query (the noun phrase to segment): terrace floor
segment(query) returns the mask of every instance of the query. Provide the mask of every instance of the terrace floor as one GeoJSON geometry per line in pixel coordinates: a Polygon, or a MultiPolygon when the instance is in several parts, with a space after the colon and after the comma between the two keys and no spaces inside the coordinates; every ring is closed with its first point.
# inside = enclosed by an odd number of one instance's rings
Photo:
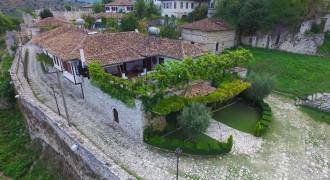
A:
{"type": "MultiPolygon", "coordinates": [[[[272,95],[267,100],[271,107],[274,113],[274,123],[269,133],[265,138],[259,152],[248,154],[231,154],[223,156],[211,157],[201,157],[183,156],[180,161],[180,179],[295,179],[329,179],[330,139],[330,126],[324,123],[314,121],[295,106],[293,101],[277,96],[272,95]]],[[[109,124],[102,123],[103,116],[95,110],[86,105],[83,99],[66,89],[65,93],[73,125],[101,149],[119,165],[127,171],[138,178],[145,179],[175,179],[176,159],[174,154],[162,152],[158,151],[143,144],[138,143],[128,138],[109,124]]],[[[49,83],[54,81],[56,76],[52,75],[46,75],[42,72],[40,64],[35,59],[35,52],[33,47],[28,44],[30,59],[28,68],[30,83],[38,99],[54,110],[56,112],[55,103],[49,83]]],[[[58,89],[55,88],[60,105],[62,104],[58,89]]],[[[61,111],[64,112],[62,106],[60,106],[61,111]]]]}

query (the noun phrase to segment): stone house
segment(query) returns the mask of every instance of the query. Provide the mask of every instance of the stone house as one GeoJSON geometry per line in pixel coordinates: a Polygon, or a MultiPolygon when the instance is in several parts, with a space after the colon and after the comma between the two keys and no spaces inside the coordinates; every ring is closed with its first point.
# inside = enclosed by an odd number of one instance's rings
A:
{"type": "Polygon", "coordinates": [[[196,7],[200,6],[203,4],[208,4],[208,1],[202,0],[203,1],[189,0],[160,0],[161,2],[161,14],[162,16],[171,17],[181,18],[184,16],[188,16],[189,13],[193,11],[196,7]]]}
{"type": "Polygon", "coordinates": [[[116,0],[110,3],[106,4],[105,5],[105,12],[108,13],[112,12],[113,13],[128,13],[132,11],[133,11],[134,4],[134,0],[116,0]]]}
{"type": "Polygon", "coordinates": [[[192,44],[196,43],[201,44],[202,48],[207,51],[214,53],[221,53],[225,49],[234,47],[236,44],[236,30],[230,25],[221,19],[215,18],[207,18],[201,20],[186,24],[180,26],[182,31],[181,36],[183,40],[191,42],[192,44]]]}
{"type": "Polygon", "coordinates": [[[130,80],[143,75],[153,70],[157,64],[161,64],[166,61],[175,60],[181,60],[186,57],[196,57],[202,55],[204,52],[200,47],[183,41],[146,36],[142,34],[135,32],[105,33],[89,33],[84,30],[70,27],[64,27],[43,33],[37,37],[33,39],[33,43],[39,47],[39,51],[48,54],[53,60],[55,68],[63,72],[64,78],[74,86],[79,85],[75,89],[80,92],[80,87],[83,87],[85,101],[93,108],[107,118],[108,122],[119,128],[133,138],[139,141],[143,141],[143,131],[148,122],[144,112],[142,102],[138,99],[135,100],[135,107],[128,107],[122,102],[111,97],[92,85],[89,79],[84,77],[83,70],[91,63],[95,62],[101,64],[107,72],[119,77],[130,80]]]}

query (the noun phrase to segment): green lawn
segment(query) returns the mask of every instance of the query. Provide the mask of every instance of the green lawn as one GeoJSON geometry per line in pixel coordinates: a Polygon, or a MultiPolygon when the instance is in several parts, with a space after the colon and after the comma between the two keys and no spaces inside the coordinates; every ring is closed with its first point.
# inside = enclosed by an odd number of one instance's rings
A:
{"type": "Polygon", "coordinates": [[[300,110],[307,114],[313,119],[320,122],[324,122],[330,125],[330,113],[320,111],[320,110],[308,107],[303,106],[299,108],[302,109],[300,110]]]}
{"type": "Polygon", "coordinates": [[[277,85],[275,89],[279,91],[288,93],[292,94],[296,96],[302,96],[313,93],[318,92],[330,92],[330,60],[322,57],[302,55],[290,53],[282,52],[274,50],[263,49],[255,48],[250,48],[250,49],[254,56],[254,59],[247,65],[249,69],[256,72],[260,74],[264,73],[268,73],[276,76],[277,80],[277,85]]]}
{"type": "Polygon", "coordinates": [[[260,118],[260,114],[257,108],[252,107],[247,104],[247,103],[240,101],[240,102],[215,112],[214,113],[213,117],[214,119],[227,125],[238,130],[248,133],[253,134],[257,122],[260,118]]]}

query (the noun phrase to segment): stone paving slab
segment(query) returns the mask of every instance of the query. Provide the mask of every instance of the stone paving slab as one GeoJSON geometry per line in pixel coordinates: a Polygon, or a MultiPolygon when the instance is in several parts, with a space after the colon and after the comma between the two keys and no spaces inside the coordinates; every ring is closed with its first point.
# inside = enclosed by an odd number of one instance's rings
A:
{"type": "Polygon", "coordinates": [[[224,124],[215,120],[211,120],[210,126],[209,127],[206,132],[207,135],[213,138],[222,142],[226,142],[230,135],[233,135],[234,142],[232,152],[230,153],[237,154],[253,154],[257,152],[261,149],[262,142],[262,138],[258,138],[250,134],[239,131],[224,124]]]}

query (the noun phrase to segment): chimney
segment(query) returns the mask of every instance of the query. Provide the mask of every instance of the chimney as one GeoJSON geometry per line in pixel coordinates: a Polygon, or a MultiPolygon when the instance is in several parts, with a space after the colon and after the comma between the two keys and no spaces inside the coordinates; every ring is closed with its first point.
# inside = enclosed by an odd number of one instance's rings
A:
{"type": "Polygon", "coordinates": [[[85,61],[86,63],[86,61],[84,53],[84,50],[82,49],[78,50],[80,51],[80,57],[82,64],[82,66],[86,65],[85,61]]]}

